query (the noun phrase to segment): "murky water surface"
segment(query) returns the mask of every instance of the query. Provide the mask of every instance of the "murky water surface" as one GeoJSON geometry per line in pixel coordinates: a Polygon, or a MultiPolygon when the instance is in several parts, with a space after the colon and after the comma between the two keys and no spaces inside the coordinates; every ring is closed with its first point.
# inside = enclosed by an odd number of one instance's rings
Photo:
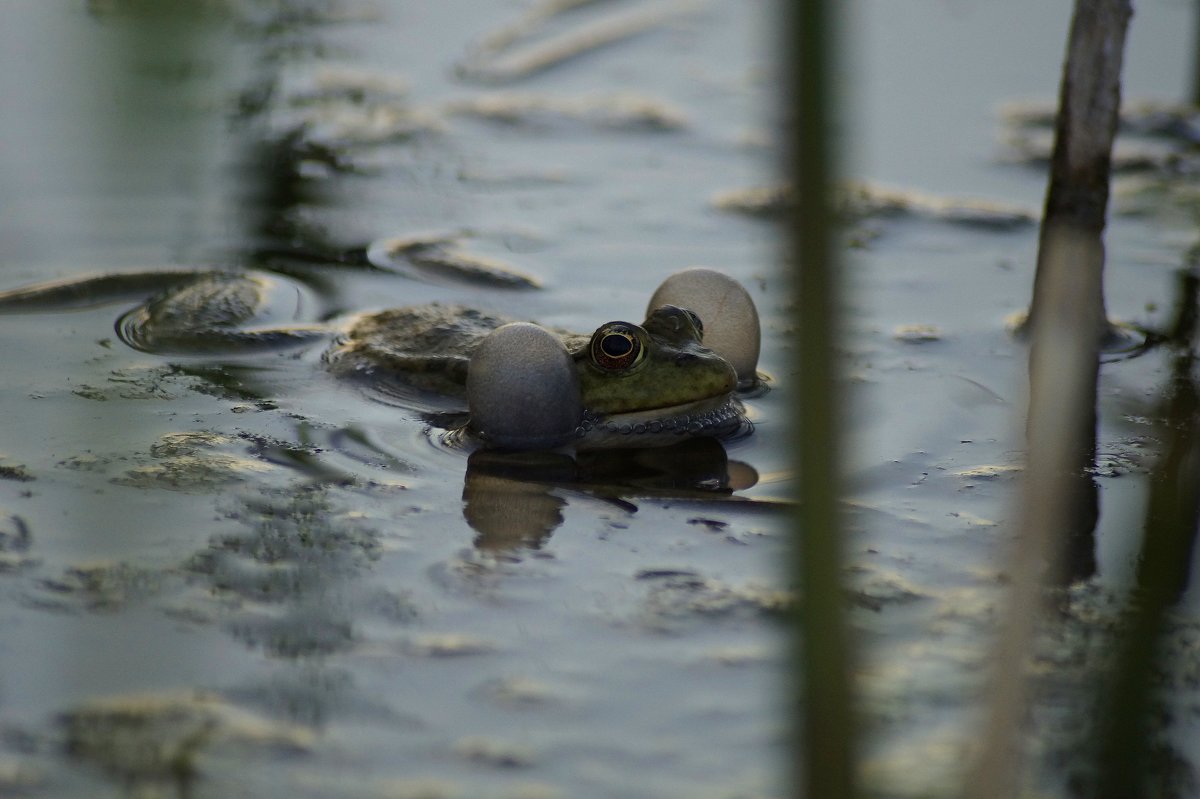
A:
{"type": "MultiPolygon", "coordinates": [[[[709,264],[743,281],[761,310],[769,392],[746,400],[757,431],[748,438],[631,455],[497,461],[443,445],[425,413],[379,389],[333,378],[320,364],[323,345],[157,356],[126,347],[113,323],[136,299],[0,316],[6,352],[0,470],[0,796],[752,797],[780,795],[783,561],[790,476],[784,416],[800,376],[788,373],[788,304],[772,222],[713,204],[720,193],[773,184],[773,27],[767,2],[558,3],[482,2],[232,2],[183,24],[129,13],[124,2],[10,2],[0,40],[5,106],[0,128],[0,289],[118,269],[259,269],[284,283],[269,324],[336,319],[350,312],[440,300],[588,332],[607,319],[640,318],[654,286],[675,269],[709,264]],[[383,257],[388,239],[444,240],[453,258],[383,257]],[[457,267],[483,264],[519,273],[520,279],[477,279],[457,267]]],[[[1002,322],[1028,303],[1037,225],[959,225],[941,197],[968,196],[1036,212],[1045,184],[1040,168],[1011,162],[996,108],[1004,101],[1054,96],[1068,4],[862,0],[847,15],[847,173],[903,190],[911,208],[854,221],[846,260],[853,489],[850,581],[863,640],[868,777],[882,796],[949,795],[970,733],[1000,591],[1021,453],[1024,353],[1002,322]]],[[[1104,616],[1101,596],[1130,579],[1162,357],[1152,355],[1104,367],[1097,578],[1078,590],[1078,614],[1104,616]]],[[[1113,218],[1109,238],[1109,312],[1121,319],[1159,325],[1169,317],[1173,275],[1196,232],[1188,211],[1158,208],[1113,218]]],[[[1139,6],[1128,57],[1129,95],[1171,100],[1183,95],[1187,4],[1161,1],[1139,6]]],[[[1063,788],[1072,732],[1048,710],[1035,745],[1051,755],[1036,780],[1052,794],[1063,788]]],[[[1067,630],[1044,654],[1048,686],[1071,683],[1084,633],[1067,630]]],[[[1200,757],[1183,721],[1166,736],[1186,762],[1200,757]]],[[[1177,645],[1186,657],[1194,618],[1183,613],[1177,645]]],[[[1174,690],[1185,709],[1198,701],[1183,679],[1174,690]]]]}

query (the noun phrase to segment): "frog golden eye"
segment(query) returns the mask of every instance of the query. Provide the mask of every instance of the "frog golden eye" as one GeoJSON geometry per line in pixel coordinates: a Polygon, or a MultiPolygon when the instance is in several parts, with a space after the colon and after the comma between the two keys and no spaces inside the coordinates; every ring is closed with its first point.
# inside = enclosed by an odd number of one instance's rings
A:
{"type": "Polygon", "coordinates": [[[594,364],[605,371],[616,371],[625,370],[639,363],[645,354],[637,329],[631,324],[616,322],[600,327],[593,336],[590,347],[591,359],[594,364]]]}

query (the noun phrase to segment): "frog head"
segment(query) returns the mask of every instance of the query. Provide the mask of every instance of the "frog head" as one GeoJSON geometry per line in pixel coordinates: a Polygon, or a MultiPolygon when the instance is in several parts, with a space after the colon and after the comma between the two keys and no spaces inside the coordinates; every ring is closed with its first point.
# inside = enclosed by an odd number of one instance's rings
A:
{"type": "MultiPolygon", "coordinates": [[[[565,346],[555,334],[525,322],[506,325],[493,332],[472,355],[468,378],[468,400],[471,411],[470,428],[489,444],[510,448],[538,448],[573,443],[580,447],[639,447],[674,443],[687,436],[725,436],[745,426],[744,410],[734,394],[740,377],[732,362],[748,362],[741,352],[719,354],[705,346],[705,324],[695,312],[669,303],[653,308],[640,326],[623,320],[604,323],[588,338],[569,339],[565,346]]],[[[750,319],[712,318],[719,325],[754,324],[754,362],[757,355],[758,323],[756,314],[750,319]]],[[[746,293],[735,281],[722,275],[722,279],[746,293]]]]}
{"type": "Polygon", "coordinates": [[[703,345],[703,324],[695,312],[672,305],[666,305],[652,310],[641,326],[618,320],[601,325],[574,356],[583,408],[583,434],[589,446],[621,445],[632,446],[674,442],[684,435],[714,435],[741,421],[741,409],[732,395],[737,386],[737,374],[729,362],[703,345]]]}

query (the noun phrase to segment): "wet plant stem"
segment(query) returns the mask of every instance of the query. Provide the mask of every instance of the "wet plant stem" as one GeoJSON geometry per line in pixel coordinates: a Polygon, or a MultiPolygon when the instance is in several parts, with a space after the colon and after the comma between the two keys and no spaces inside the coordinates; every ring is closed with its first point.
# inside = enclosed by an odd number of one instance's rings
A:
{"type": "Polygon", "coordinates": [[[1030,692],[1025,675],[1028,653],[1032,651],[1047,585],[1066,583],[1089,576],[1094,564],[1094,528],[1097,516],[1096,487],[1088,472],[1096,452],[1096,403],[1100,344],[1110,331],[1103,295],[1104,243],[1112,149],[1119,121],[1120,83],[1125,37],[1132,11],[1130,0],[1076,0],[1061,83],[1055,136],[1028,328],[1031,335],[1029,362],[1030,395],[1026,428],[1028,455],[1018,509],[1019,533],[1008,569],[1013,582],[992,658],[992,675],[979,754],[965,785],[971,796],[992,799],[1016,796],[1021,787],[1022,731],[1030,692]]]}
{"type": "Polygon", "coordinates": [[[784,44],[785,119],[789,129],[785,167],[799,197],[787,220],[799,341],[791,369],[802,389],[793,420],[794,449],[801,478],[793,574],[804,596],[795,630],[794,689],[795,754],[793,796],[844,799],[855,795],[854,760],[855,725],[851,697],[851,659],[842,576],[842,525],[839,518],[840,476],[840,421],[835,343],[839,302],[833,232],[832,189],[835,157],[829,134],[833,113],[830,93],[833,31],[831,4],[820,0],[794,0],[782,3],[787,40],[784,44]]]}
{"type": "Polygon", "coordinates": [[[1095,241],[1095,245],[1080,253],[1073,268],[1083,272],[1095,272],[1087,282],[1098,336],[1103,337],[1108,331],[1102,277],[1104,262],[1103,236],[1108,205],[1112,147],[1119,123],[1120,84],[1125,38],[1132,12],[1131,0],[1076,0],[1061,83],[1053,152],[1041,231],[1030,320],[1055,311],[1047,306],[1047,292],[1043,289],[1054,248],[1051,237],[1065,227],[1095,241]]]}
{"type": "Polygon", "coordinates": [[[980,799],[1000,799],[1018,795],[1021,781],[1021,729],[1027,713],[1029,690],[1026,678],[1026,661],[1033,648],[1047,585],[1079,577],[1063,568],[1071,544],[1094,548],[1090,534],[1095,522],[1095,486],[1087,470],[1095,453],[1095,408],[1099,353],[1087,291],[1078,291],[1080,279],[1099,279],[1097,272],[1079,273],[1072,268],[1075,255],[1089,243],[1060,230],[1049,239],[1054,245],[1047,262],[1046,301],[1055,313],[1044,313],[1034,320],[1029,360],[1030,397],[1027,423],[1028,453],[1017,513],[1019,531],[1007,570],[1013,580],[990,665],[992,674],[979,755],[967,782],[968,795],[980,799]]]}

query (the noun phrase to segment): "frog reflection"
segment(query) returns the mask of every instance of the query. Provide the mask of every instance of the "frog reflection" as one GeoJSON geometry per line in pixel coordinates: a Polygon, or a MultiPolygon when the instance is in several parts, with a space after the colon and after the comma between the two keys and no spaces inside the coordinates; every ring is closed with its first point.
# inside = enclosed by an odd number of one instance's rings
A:
{"type": "Polygon", "coordinates": [[[470,421],[460,433],[474,443],[511,449],[663,446],[687,437],[736,435],[749,427],[735,390],[755,381],[760,333],[754,304],[743,287],[727,276],[707,269],[687,269],[668,278],[653,297],[644,324],[609,321],[589,336],[547,329],[466,308],[436,304],[364,313],[326,324],[263,325],[282,308],[295,308],[297,288],[264,273],[163,272],[108,275],[0,292],[0,311],[17,311],[98,303],[158,288],[159,293],[122,315],[116,324],[119,336],[133,347],[152,353],[198,354],[297,345],[331,337],[335,341],[323,360],[333,373],[376,381],[400,381],[420,390],[467,400],[470,421]]]}
{"type": "Polygon", "coordinates": [[[476,532],[475,545],[478,549],[498,553],[540,548],[561,523],[567,500],[560,494],[563,490],[588,494],[631,510],[637,510],[628,497],[660,497],[704,501],[726,498],[757,483],[758,475],[749,465],[729,460],[724,446],[715,438],[694,438],[661,448],[593,450],[578,453],[574,458],[562,452],[500,452],[480,448],[469,456],[463,491],[463,516],[476,532]]]}

